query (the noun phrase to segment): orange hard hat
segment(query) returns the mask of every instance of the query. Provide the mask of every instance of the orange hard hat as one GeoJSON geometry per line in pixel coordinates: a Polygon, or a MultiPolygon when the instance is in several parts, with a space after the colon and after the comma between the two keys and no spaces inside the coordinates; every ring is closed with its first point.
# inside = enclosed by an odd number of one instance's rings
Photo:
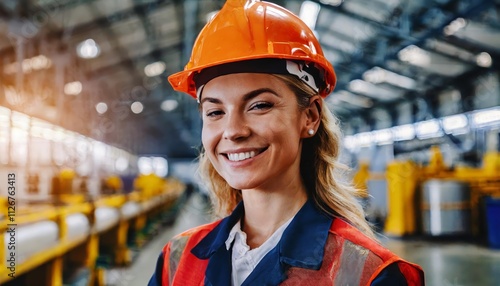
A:
{"type": "Polygon", "coordinates": [[[190,60],[183,70],[168,77],[169,82],[175,90],[187,93],[196,99],[196,85],[193,77],[205,69],[227,64],[260,59],[279,59],[305,63],[305,65],[312,66],[319,71],[320,79],[315,77],[315,81],[320,81],[318,93],[325,98],[334,88],[336,81],[336,77],[333,67],[325,57],[319,42],[309,27],[299,18],[291,12],[282,7],[272,3],[254,0],[227,0],[222,9],[204,27],[195,41],[190,60]]]}

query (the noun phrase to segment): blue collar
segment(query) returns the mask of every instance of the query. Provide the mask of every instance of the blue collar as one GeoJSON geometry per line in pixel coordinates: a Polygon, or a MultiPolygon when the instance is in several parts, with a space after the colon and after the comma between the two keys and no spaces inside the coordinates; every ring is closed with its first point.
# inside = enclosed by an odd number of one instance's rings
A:
{"type": "MultiPolygon", "coordinates": [[[[279,261],[292,267],[297,267],[318,270],[321,266],[324,254],[324,249],[333,218],[328,216],[318,209],[311,200],[308,200],[295,216],[291,223],[284,232],[280,242],[277,247],[279,250],[278,255],[279,261]]],[[[221,248],[225,248],[225,243],[232,228],[243,215],[245,210],[241,201],[235,209],[232,214],[225,218],[203,239],[190,251],[198,258],[201,259],[209,259],[221,248]]]]}

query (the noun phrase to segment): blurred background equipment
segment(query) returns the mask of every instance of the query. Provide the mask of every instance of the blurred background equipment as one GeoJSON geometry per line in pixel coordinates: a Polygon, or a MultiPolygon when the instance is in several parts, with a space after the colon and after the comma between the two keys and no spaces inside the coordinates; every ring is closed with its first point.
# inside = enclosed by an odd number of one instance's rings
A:
{"type": "Polygon", "coordinates": [[[471,223],[470,192],[468,185],[459,181],[431,179],[423,183],[421,199],[422,223],[423,233],[430,235],[469,235],[471,231],[471,223]]]}

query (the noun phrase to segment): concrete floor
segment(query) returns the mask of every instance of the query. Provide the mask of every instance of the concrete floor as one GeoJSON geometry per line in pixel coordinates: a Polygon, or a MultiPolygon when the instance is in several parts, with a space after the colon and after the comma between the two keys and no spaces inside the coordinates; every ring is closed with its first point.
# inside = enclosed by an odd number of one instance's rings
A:
{"type": "Polygon", "coordinates": [[[445,241],[413,240],[413,241],[389,239],[383,239],[382,241],[387,247],[400,256],[407,260],[421,265],[425,272],[426,285],[447,286],[480,286],[500,286],[500,250],[493,250],[483,246],[472,243],[455,241],[445,241]]]}
{"type": "MultiPolygon", "coordinates": [[[[500,250],[493,250],[471,242],[451,242],[424,240],[404,240],[381,237],[382,243],[404,259],[421,265],[425,271],[426,285],[431,286],[500,286],[500,250]]],[[[182,209],[174,225],[161,233],[147,244],[143,249],[133,265],[127,268],[110,270],[108,277],[109,285],[125,286],[130,285],[136,286],[141,285],[146,285],[154,270],[157,258],[163,246],[173,235],[200,224],[209,222],[210,216],[207,212],[207,207],[199,195],[193,195],[182,209]]]]}

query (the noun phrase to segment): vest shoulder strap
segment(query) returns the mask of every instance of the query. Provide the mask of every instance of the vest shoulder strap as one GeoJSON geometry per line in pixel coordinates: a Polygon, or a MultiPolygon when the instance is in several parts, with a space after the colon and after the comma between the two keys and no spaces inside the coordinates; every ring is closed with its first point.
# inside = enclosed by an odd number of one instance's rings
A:
{"type": "Polygon", "coordinates": [[[164,259],[164,265],[162,281],[168,281],[168,285],[203,285],[205,271],[208,260],[200,260],[190,252],[213,228],[215,228],[220,221],[217,221],[212,223],[193,228],[175,236],[163,249],[164,259]]]}
{"type": "MultiPolygon", "coordinates": [[[[341,219],[335,218],[330,229],[331,234],[338,236],[337,243],[342,245],[342,254],[340,254],[340,267],[346,266],[351,269],[354,268],[348,267],[353,259],[358,260],[358,265],[364,265],[361,269],[359,275],[359,285],[369,285],[389,264],[397,263],[400,270],[407,280],[409,285],[424,285],[424,276],[422,268],[418,265],[406,261],[399,257],[376,241],[367,236],[356,228],[341,219]],[[345,263],[341,263],[344,256],[349,258],[345,263]]],[[[338,271],[339,275],[346,272],[338,271]]]]}

